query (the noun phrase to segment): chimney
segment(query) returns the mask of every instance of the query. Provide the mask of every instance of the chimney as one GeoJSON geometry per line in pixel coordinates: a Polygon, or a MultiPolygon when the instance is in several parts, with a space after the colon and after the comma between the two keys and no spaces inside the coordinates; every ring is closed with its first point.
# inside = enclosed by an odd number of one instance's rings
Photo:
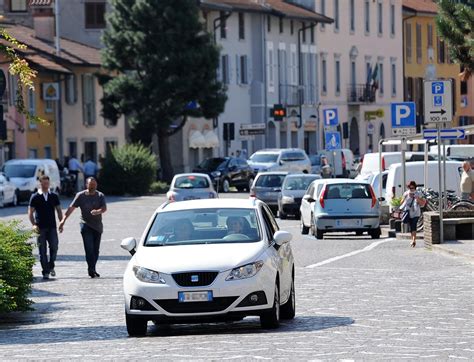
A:
{"type": "Polygon", "coordinates": [[[51,0],[33,0],[29,3],[32,9],[33,21],[33,25],[36,37],[45,41],[53,43],[55,38],[55,19],[51,0]]]}

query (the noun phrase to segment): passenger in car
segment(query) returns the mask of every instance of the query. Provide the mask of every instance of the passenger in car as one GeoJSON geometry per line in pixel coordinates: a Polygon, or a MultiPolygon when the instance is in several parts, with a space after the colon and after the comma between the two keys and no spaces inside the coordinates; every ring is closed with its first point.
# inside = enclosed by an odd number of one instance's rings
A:
{"type": "Polygon", "coordinates": [[[191,221],[187,219],[179,219],[174,222],[174,235],[171,240],[174,241],[181,241],[192,240],[193,238],[194,230],[195,232],[194,227],[191,221]]]}

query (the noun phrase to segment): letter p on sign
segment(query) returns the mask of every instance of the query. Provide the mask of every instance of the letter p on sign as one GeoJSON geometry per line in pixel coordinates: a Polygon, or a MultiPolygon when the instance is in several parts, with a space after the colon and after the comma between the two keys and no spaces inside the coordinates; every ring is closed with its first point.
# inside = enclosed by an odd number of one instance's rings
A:
{"type": "Polygon", "coordinates": [[[323,113],[324,113],[324,122],[325,126],[337,126],[339,122],[338,121],[338,112],[337,108],[332,108],[334,109],[325,109],[323,113]]]}
{"type": "Polygon", "coordinates": [[[402,103],[391,103],[392,128],[401,127],[416,127],[416,115],[415,106],[414,102],[406,102],[402,103]]]}

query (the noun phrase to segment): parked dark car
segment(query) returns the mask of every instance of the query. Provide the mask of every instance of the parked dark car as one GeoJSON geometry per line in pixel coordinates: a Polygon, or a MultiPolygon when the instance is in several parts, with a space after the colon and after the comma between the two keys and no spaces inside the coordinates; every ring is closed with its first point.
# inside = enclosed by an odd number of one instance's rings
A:
{"type": "Polygon", "coordinates": [[[208,158],[194,168],[193,172],[198,172],[207,174],[210,176],[215,188],[220,191],[228,193],[231,187],[235,187],[240,191],[249,190],[253,182],[255,176],[253,171],[246,161],[242,159],[233,157],[218,157],[216,158],[208,158]]]}

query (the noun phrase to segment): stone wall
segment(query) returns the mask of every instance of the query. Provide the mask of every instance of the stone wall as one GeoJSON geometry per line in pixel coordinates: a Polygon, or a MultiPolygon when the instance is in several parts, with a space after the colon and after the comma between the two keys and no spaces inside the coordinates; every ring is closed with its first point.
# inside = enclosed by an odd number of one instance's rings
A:
{"type": "MultiPolygon", "coordinates": [[[[440,244],[440,233],[439,212],[426,212],[423,214],[424,226],[424,237],[425,245],[429,247],[433,244],[440,244]]],[[[474,217],[474,211],[446,211],[443,215],[443,219],[447,219],[458,218],[474,217]]],[[[444,238],[446,241],[448,235],[446,233],[446,225],[444,228],[444,238]]],[[[449,239],[453,239],[450,236],[449,239]]]]}

